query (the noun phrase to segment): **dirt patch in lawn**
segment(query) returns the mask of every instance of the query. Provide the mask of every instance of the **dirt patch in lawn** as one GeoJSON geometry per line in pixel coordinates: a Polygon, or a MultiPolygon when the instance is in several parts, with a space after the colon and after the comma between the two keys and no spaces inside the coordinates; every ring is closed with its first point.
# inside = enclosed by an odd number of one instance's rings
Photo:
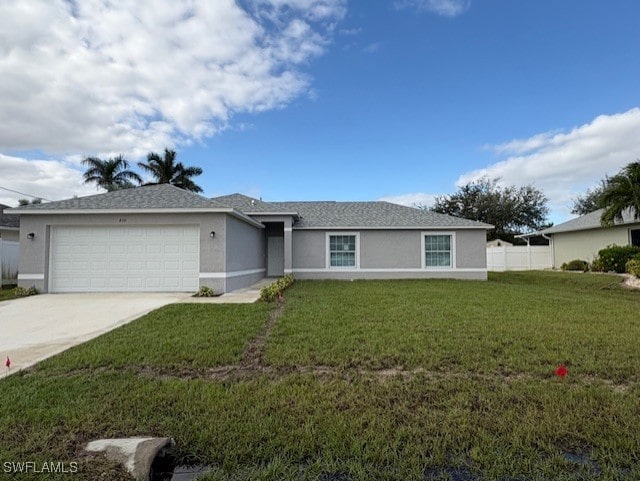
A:
{"type": "Polygon", "coordinates": [[[264,365],[263,359],[267,342],[275,326],[277,321],[281,316],[284,310],[285,300],[276,300],[276,307],[272,310],[266,323],[254,338],[246,346],[238,367],[239,370],[249,370],[247,371],[260,370],[264,365]]]}

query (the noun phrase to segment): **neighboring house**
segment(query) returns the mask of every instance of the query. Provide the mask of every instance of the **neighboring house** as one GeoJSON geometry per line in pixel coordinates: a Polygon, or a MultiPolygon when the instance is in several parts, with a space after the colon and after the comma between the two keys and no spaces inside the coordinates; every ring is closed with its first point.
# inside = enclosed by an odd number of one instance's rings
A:
{"type": "Polygon", "coordinates": [[[612,244],[621,245],[631,245],[640,246],[640,220],[634,220],[633,216],[630,211],[626,211],[623,216],[623,221],[611,227],[602,227],[600,221],[603,210],[601,209],[541,231],[536,234],[541,234],[551,239],[551,243],[553,255],[553,268],[559,268],[564,263],[576,259],[584,260],[590,262],[596,258],[600,250],[612,244]]]}
{"type": "Polygon", "coordinates": [[[487,276],[485,245],[487,224],[383,202],[265,202],[238,194],[208,199],[166,184],[121,190],[92,196],[16,208],[10,211],[21,216],[21,251],[19,285],[33,285],[43,292],[126,291],[195,291],[201,286],[210,286],[217,292],[226,292],[248,286],[266,277],[293,273],[298,279],[451,278],[485,280],[487,276]]]}
{"type": "Polygon", "coordinates": [[[8,215],[4,213],[4,209],[10,209],[10,207],[0,203],[0,238],[6,241],[19,241],[19,232],[20,220],[18,216],[12,215],[8,215]]]}

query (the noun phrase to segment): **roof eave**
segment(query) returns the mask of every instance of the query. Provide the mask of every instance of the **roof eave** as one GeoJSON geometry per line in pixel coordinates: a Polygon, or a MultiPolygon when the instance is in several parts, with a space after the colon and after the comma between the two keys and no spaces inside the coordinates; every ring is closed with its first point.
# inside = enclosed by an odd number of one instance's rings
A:
{"type": "Polygon", "coordinates": [[[189,212],[210,213],[229,213],[234,212],[234,209],[225,207],[223,208],[213,207],[195,208],[135,208],[119,209],[115,208],[103,209],[67,209],[63,208],[59,209],[25,209],[15,208],[6,210],[3,212],[13,215],[34,215],[45,214],[49,215],[84,214],[116,214],[151,213],[185,213],[189,212]]]}
{"type": "Polygon", "coordinates": [[[436,226],[438,225],[404,226],[334,226],[293,226],[293,230],[488,230],[495,227],[490,225],[482,226],[450,226],[444,225],[436,226]]]}
{"type": "Polygon", "coordinates": [[[257,215],[278,216],[283,216],[287,215],[296,217],[295,216],[299,217],[299,213],[297,212],[270,212],[250,211],[246,211],[242,210],[243,213],[247,215],[257,215]]]}
{"type": "Polygon", "coordinates": [[[113,214],[161,214],[184,213],[224,213],[229,214],[250,224],[256,227],[264,228],[263,224],[234,209],[226,208],[151,208],[125,209],[23,209],[16,208],[3,211],[6,213],[14,215],[68,215],[113,214]]]}

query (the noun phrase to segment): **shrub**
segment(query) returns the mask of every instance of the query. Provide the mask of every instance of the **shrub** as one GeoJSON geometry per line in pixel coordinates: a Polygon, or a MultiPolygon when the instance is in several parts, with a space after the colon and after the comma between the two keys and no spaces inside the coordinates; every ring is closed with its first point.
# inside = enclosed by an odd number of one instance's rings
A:
{"type": "Polygon", "coordinates": [[[634,246],[623,246],[611,245],[604,249],[600,250],[598,259],[602,264],[602,270],[606,272],[613,271],[617,273],[624,273],[625,271],[627,261],[636,255],[640,253],[640,247],[634,246]]]}
{"type": "Polygon", "coordinates": [[[626,264],[626,272],[636,277],[640,278],[640,254],[638,254],[631,258],[626,264]]]}
{"type": "Polygon", "coordinates": [[[587,272],[589,269],[589,263],[586,261],[577,259],[570,261],[561,265],[561,269],[564,271],[578,271],[587,272]]]}
{"type": "Polygon", "coordinates": [[[19,286],[14,289],[14,293],[15,297],[25,297],[35,295],[39,293],[33,284],[31,287],[27,288],[21,287],[19,286]]]}
{"type": "Polygon", "coordinates": [[[260,296],[260,300],[264,302],[272,302],[281,297],[284,291],[294,282],[294,277],[290,274],[286,275],[286,276],[279,278],[275,281],[269,285],[261,289],[260,296]]]}
{"type": "Polygon", "coordinates": [[[604,272],[604,265],[600,258],[596,258],[591,264],[589,269],[593,272],[604,272]]]}
{"type": "Polygon", "coordinates": [[[215,295],[213,289],[207,286],[201,286],[199,290],[195,295],[194,293],[194,297],[214,297],[215,295]]]}

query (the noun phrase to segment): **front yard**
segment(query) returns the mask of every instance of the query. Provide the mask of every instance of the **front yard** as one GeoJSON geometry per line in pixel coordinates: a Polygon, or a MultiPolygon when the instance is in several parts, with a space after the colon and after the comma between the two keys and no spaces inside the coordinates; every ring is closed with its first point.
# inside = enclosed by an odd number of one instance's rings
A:
{"type": "Polygon", "coordinates": [[[69,479],[127,479],[125,473],[106,461],[87,457],[81,450],[86,441],[102,437],[154,435],[175,437],[178,455],[183,461],[210,465],[209,480],[309,479],[320,480],[421,480],[640,479],[640,349],[640,292],[621,288],[619,277],[556,273],[492,273],[487,283],[454,281],[298,282],[286,292],[284,305],[172,305],[45,362],[32,370],[0,381],[0,470],[6,461],[77,461],[80,473],[68,475],[69,479]],[[566,379],[555,377],[554,369],[563,362],[570,369],[566,379]]]}

